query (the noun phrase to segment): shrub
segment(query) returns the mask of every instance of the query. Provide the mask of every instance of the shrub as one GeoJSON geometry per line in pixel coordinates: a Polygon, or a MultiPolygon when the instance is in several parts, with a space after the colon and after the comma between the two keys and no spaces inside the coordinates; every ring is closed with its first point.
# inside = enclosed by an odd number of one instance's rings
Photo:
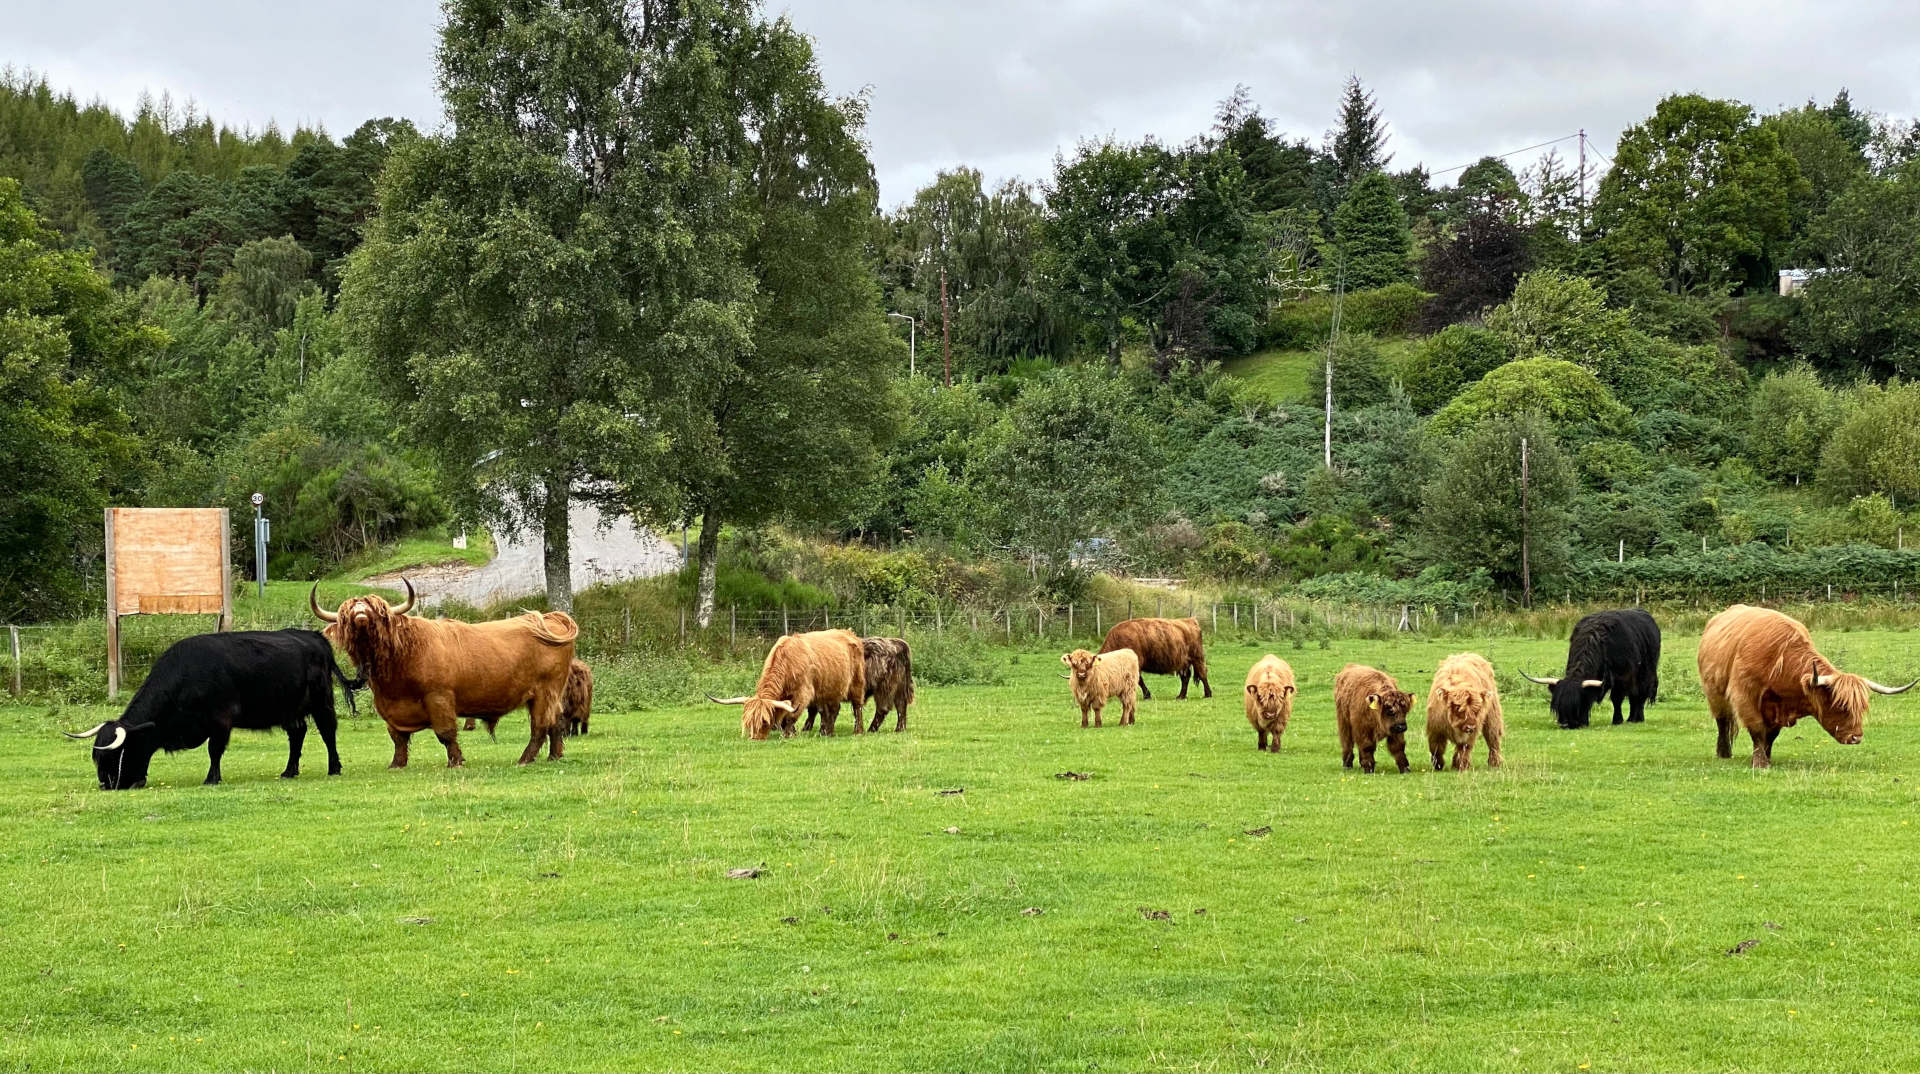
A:
{"type": "Polygon", "coordinates": [[[1458,436],[1489,420],[1533,414],[1545,419],[1563,438],[1575,439],[1598,432],[1623,431],[1630,428],[1630,413],[1590,371],[1571,362],[1545,358],[1530,358],[1510,362],[1490,372],[1439,411],[1431,420],[1430,429],[1437,436],[1458,436]]]}
{"type": "MultiPolygon", "coordinates": [[[[1416,331],[1424,303],[1430,296],[1411,283],[1396,283],[1381,288],[1348,292],[1342,297],[1341,316],[1343,332],[1381,336],[1403,336],[1416,331]]],[[[1331,332],[1334,300],[1331,294],[1319,293],[1300,300],[1279,305],[1269,316],[1261,341],[1262,347],[1292,350],[1308,349],[1324,345],[1331,332]]]]}
{"type": "Polygon", "coordinates": [[[916,686],[996,685],[1005,681],[1005,669],[997,656],[978,639],[970,636],[950,633],[918,636],[911,642],[913,672],[916,686]]]}
{"type": "Polygon", "coordinates": [[[1464,325],[1451,325],[1422,341],[1405,363],[1401,371],[1401,381],[1416,410],[1423,414],[1435,411],[1456,396],[1461,390],[1507,362],[1512,356],[1503,338],[1487,329],[1464,325]]]}

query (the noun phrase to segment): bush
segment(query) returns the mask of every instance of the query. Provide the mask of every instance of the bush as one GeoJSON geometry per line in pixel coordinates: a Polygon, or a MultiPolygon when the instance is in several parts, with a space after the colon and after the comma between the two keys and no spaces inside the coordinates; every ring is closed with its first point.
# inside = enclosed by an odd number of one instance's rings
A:
{"type": "Polygon", "coordinates": [[[1431,413],[1447,403],[1461,391],[1510,359],[1511,354],[1502,337],[1486,329],[1464,325],[1451,325],[1422,341],[1403,366],[1400,379],[1416,410],[1423,414],[1431,413]]]}
{"type": "Polygon", "coordinates": [[[1725,600],[1742,593],[1758,598],[1763,588],[1774,595],[1796,590],[1810,592],[1830,584],[1840,591],[1862,588],[1878,592],[1891,590],[1896,581],[1907,587],[1920,581],[1920,554],[1857,544],[1805,550],[1785,550],[1759,542],[1730,547],[1632,559],[1620,564],[1609,560],[1579,564],[1567,573],[1575,593],[1585,596],[1621,598],[1643,593],[1646,599],[1685,599],[1704,594],[1725,600]]]}
{"type": "MultiPolygon", "coordinates": [[[[1343,296],[1341,312],[1342,331],[1386,337],[1407,335],[1416,331],[1424,304],[1430,296],[1411,283],[1397,283],[1375,289],[1349,292],[1343,296]]],[[[1334,301],[1331,294],[1321,293],[1276,307],[1269,316],[1261,341],[1262,347],[1290,350],[1302,350],[1324,345],[1331,332],[1334,301]]]]}
{"type": "MultiPolygon", "coordinates": [[[[1334,397],[1336,407],[1343,410],[1354,410],[1369,404],[1386,394],[1390,378],[1374,338],[1366,335],[1348,335],[1343,332],[1334,349],[1334,397]]],[[[1308,401],[1323,399],[1326,369],[1326,357],[1323,349],[1317,357],[1308,381],[1308,401]]]]}
{"type": "Polygon", "coordinates": [[[1821,455],[1821,481],[1836,498],[1849,499],[1879,493],[1909,505],[1920,499],[1920,385],[1894,382],[1884,389],[1862,389],[1858,407],[1834,430],[1821,455]]]}
{"type": "Polygon", "coordinates": [[[932,636],[923,635],[912,641],[912,665],[916,686],[997,685],[1005,681],[1005,668],[996,654],[977,638],[958,634],[937,634],[932,636]]]}
{"type": "Polygon", "coordinates": [[[1459,436],[1489,420],[1532,414],[1543,418],[1563,439],[1574,440],[1597,433],[1630,429],[1631,414],[1588,369],[1570,362],[1547,358],[1530,358],[1513,361],[1495,369],[1456,397],[1431,418],[1430,429],[1437,436],[1459,436]]]}

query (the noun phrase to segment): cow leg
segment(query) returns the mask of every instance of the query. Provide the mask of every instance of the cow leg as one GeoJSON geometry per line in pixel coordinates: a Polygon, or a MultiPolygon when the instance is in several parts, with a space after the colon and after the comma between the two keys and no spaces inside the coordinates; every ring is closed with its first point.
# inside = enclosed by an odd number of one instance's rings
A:
{"type": "Polygon", "coordinates": [[[838,713],[838,706],[822,702],[819,707],[820,713],[820,735],[829,737],[834,735],[836,730],[838,713]]]}
{"type": "Polygon", "coordinates": [[[1612,693],[1613,717],[1612,724],[1618,726],[1623,722],[1622,707],[1622,688],[1616,686],[1612,693]]]}
{"type": "Polygon", "coordinates": [[[884,721],[888,711],[885,707],[879,704],[876,699],[873,717],[870,726],[866,729],[870,733],[878,732],[884,721]]]}
{"type": "Polygon", "coordinates": [[[219,785],[222,781],[220,766],[222,756],[228,745],[232,729],[224,724],[216,724],[212,729],[208,742],[210,762],[209,772],[204,782],[205,785],[219,785]]]}
{"type": "Polygon", "coordinates": [[[1082,725],[1083,729],[1089,728],[1089,716],[1091,709],[1090,705],[1082,704],[1082,725]]]}
{"type": "Polygon", "coordinates": [[[1195,664],[1193,671],[1193,676],[1203,687],[1203,697],[1209,700],[1212,696],[1211,689],[1204,664],[1195,664]]]}
{"type": "Polygon", "coordinates": [[[811,731],[814,729],[816,717],[816,710],[812,707],[808,707],[807,714],[804,724],[801,728],[802,731],[811,731]]]}
{"type": "Polygon", "coordinates": [[[1376,772],[1376,741],[1369,737],[1361,740],[1359,747],[1360,766],[1363,773],[1370,775],[1376,772]]]}
{"type": "Polygon", "coordinates": [[[1355,740],[1354,731],[1350,724],[1344,720],[1337,720],[1337,732],[1342,753],[1342,763],[1344,768],[1353,768],[1355,752],[1355,740]]]}
{"type": "Polygon", "coordinates": [[[1150,690],[1147,685],[1144,678],[1144,673],[1139,678],[1140,697],[1145,700],[1151,700],[1151,695],[1150,690]]]}
{"type": "Polygon", "coordinates": [[[1102,714],[1104,702],[1097,703],[1092,706],[1093,724],[1094,728],[1099,728],[1103,726],[1102,721],[1102,714]]]}
{"type": "Polygon", "coordinates": [[[894,729],[896,733],[903,732],[907,721],[907,704],[902,704],[898,711],[896,725],[894,729]]]}
{"type": "Polygon", "coordinates": [[[1266,752],[1267,748],[1267,734],[1266,729],[1256,726],[1257,742],[1256,748],[1257,752],[1266,752]]]}
{"type": "Polygon", "coordinates": [[[1472,767],[1471,762],[1471,753],[1473,745],[1473,739],[1469,737],[1466,741],[1455,744],[1452,764],[1452,768],[1456,771],[1470,771],[1472,767]]]}
{"type": "Polygon", "coordinates": [[[1410,772],[1410,766],[1405,749],[1404,735],[1395,735],[1388,737],[1387,744],[1389,752],[1396,762],[1399,773],[1404,774],[1410,772]]]}
{"type": "Polygon", "coordinates": [[[477,727],[477,718],[469,716],[465,721],[462,730],[469,732],[475,731],[477,727]]]}
{"type": "Polygon", "coordinates": [[[1442,771],[1445,767],[1444,757],[1445,753],[1446,740],[1443,736],[1430,731],[1428,736],[1430,757],[1434,771],[1442,771]]]}
{"type": "Polygon", "coordinates": [[[1181,688],[1177,698],[1182,700],[1186,699],[1191,670],[1183,667],[1179,673],[1179,677],[1181,688]]]}
{"type": "MultiPolygon", "coordinates": [[[[528,704],[530,719],[530,739],[517,763],[521,765],[529,764],[538,758],[542,743],[548,740],[550,731],[559,719],[559,698],[537,691],[528,704]]],[[[559,754],[550,752],[550,759],[558,758],[559,754]]]]}
{"type": "Polygon", "coordinates": [[[459,723],[452,698],[444,694],[435,694],[426,698],[424,704],[430,727],[447,752],[447,767],[451,768],[464,766],[464,756],[457,739],[459,723]]]}
{"type": "Polygon", "coordinates": [[[1635,723],[1644,722],[1644,710],[1645,698],[1636,695],[1629,697],[1629,714],[1626,722],[1635,723]]]}
{"type": "Polygon", "coordinates": [[[1755,769],[1771,768],[1771,749],[1773,738],[1778,735],[1776,730],[1765,735],[1760,732],[1750,732],[1753,748],[1750,766],[1755,769]]]}
{"type": "Polygon", "coordinates": [[[389,733],[394,745],[394,754],[389,769],[403,769],[407,767],[409,760],[411,733],[401,731],[389,724],[389,733]]]}
{"type": "MultiPolygon", "coordinates": [[[[781,718],[779,722],[783,738],[790,738],[796,735],[796,724],[798,720],[797,714],[787,714],[781,718]]],[[[807,723],[811,726],[811,720],[807,723]]]]}
{"type": "Polygon", "coordinates": [[[1487,746],[1487,766],[1496,769],[1502,767],[1503,759],[1501,745],[1504,734],[1503,720],[1497,715],[1488,719],[1482,726],[1482,735],[1487,746]]]}
{"type": "Polygon", "coordinates": [[[336,738],[337,732],[337,719],[333,706],[331,690],[326,693],[324,703],[316,708],[312,716],[328,755],[328,775],[340,775],[342,770],[337,748],[336,738]]]}
{"type": "Polygon", "coordinates": [[[302,719],[296,723],[289,724],[286,729],[288,735],[289,751],[288,763],[280,778],[285,779],[297,778],[299,771],[299,763],[307,730],[306,720],[302,719]]]}

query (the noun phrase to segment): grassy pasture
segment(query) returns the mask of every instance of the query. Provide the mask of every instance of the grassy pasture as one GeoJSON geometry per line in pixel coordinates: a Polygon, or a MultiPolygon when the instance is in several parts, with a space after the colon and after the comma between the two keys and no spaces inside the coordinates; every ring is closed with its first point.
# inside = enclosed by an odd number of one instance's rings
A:
{"type": "MultiPolygon", "coordinates": [[[[1449,642],[1352,640],[1281,650],[1303,682],[1282,755],[1258,755],[1239,707],[1240,679],[1261,648],[1216,644],[1214,699],[1177,701],[1162,678],[1135,727],[1081,731],[1053,650],[1012,655],[1003,686],[924,688],[907,734],[745,743],[734,711],[691,701],[692,687],[747,681],[741,664],[636,711],[617,687],[645,676],[610,667],[593,730],[561,762],[514,768],[525,722],[465,738],[470,767],[448,772],[428,738],[406,772],[387,772],[388,736],[370,713],[343,725],[344,776],[329,779],[313,734],[302,779],[282,783],[283,738],[238,735],[220,788],[202,788],[205,752],[156,758],[147,791],[94,791],[86,749],[53,733],[115,714],[106,707],[0,706],[0,891],[0,1069],[240,1069],[1387,1069],[1391,1070],[1910,1069],[1920,1065],[1915,793],[1920,707],[1907,698],[1879,700],[1861,747],[1837,746],[1810,720],[1782,736],[1771,773],[1712,758],[1713,731],[1693,681],[1691,638],[1669,637],[1662,699],[1644,725],[1561,733],[1516,669],[1553,670],[1564,643],[1502,636],[1481,642],[1508,691],[1507,769],[1362,777],[1340,768],[1328,693],[1333,673],[1349,659],[1386,666],[1418,695],[1449,642]]],[[[1889,681],[1915,671],[1910,634],[1864,631],[1822,635],[1823,649],[1844,666],[1889,681]]]]}

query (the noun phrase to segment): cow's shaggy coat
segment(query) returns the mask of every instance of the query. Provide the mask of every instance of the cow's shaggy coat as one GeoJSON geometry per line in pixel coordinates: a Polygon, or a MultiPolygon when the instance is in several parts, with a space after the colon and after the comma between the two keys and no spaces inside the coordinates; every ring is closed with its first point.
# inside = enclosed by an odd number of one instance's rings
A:
{"type": "Polygon", "coordinates": [[[1651,615],[1640,608],[1596,612],[1581,619],[1573,629],[1563,676],[1552,678],[1523,676],[1550,689],[1550,708],[1561,728],[1572,729],[1588,727],[1591,708],[1611,692],[1614,725],[1622,724],[1622,700],[1629,702],[1628,722],[1643,722],[1645,704],[1657,701],[1661,638],[1659,627],[1651,615]]]}
{"type": "Polygon", "coordinates": [[[742,734],[752,740],[765,740],[776,726],[784,738],[793,736],[799,712],[819,711],[822,735],[833,735],[841,703],[852,704],[855,734],[864,731],[861,720],[865,691],[864,658],[859,638],[849,630],[834,629],[781,636],[770,649],[753,695],[727,699],[709,698],[717,703],[742,705],[742,734]]]}
{"type": "MultiPolygon", "coordinates": [[[[1140,618],[1124,620],[1115,624],[1107,633],[1100,649],[1102,653],[1128,648],[1136,654],[1142,673],[1178,675],[1181,684],[1179,698],[1186,698],[1190,678],[1203,685],[1204,697],[1211,697],[1200,626],[1196,617],[1176,618],[1140,618]]],[[[1150,691],[1142,676],[1139,681],[1140,698],[1151,699],[1150,691]]]]}
{"type": "Polygon", "coordinates": [[[1375,745],[1384,741],[1401,774],[1410,770],[1405,748],[1405,736],[1414,699],[1411,694],[1400,689],[1394,677],[1371,667],[1349,663],[1335,678],[1334,693],[1338,733],[1344,767],[1352,768],[1357,748],[1362,772],[1370,774],[1375,772],[1375,745]]]}
{"type": "Polygon", "coordinates": [[[1274,654],[1267,654],[1250,669],[1246,679],[1244,694],[1244,712],[1249,723],[1256,731],[1256,749],[1279,753],[1282,738],[1291,717],[1297,687],[1294,674],[1289,664],[1274,654]]]}
{"type": "Polygon", "coordinates": [[[1780,732],[1810,714],[1837,742],[1853,746],[1863,739],[1864,723],[1872,693],[1898,694],[1914,686],[1890,687],[1839,670],[1814,648],[1808,629],[1798,621],[1771,609],[1736,604],[1709,620],[1698,650],[1697,665],[1709,710],[1717,724],[1716,756],[1729,758],[1735,722],[1748,731],[1753,744],[1751,767],[1770,768],[1772,747],[1780,732]]]}
{"type": "Polygon", "coordinates": [[[1090,714],[1093,727],[1100,727],[1102,710],[1109,700],[1118,698],[1122,708],[1121,725],[1134,724],[1136,711],[1135,691],[1140,672],[1139,658],[1132,650],[1124,649],[1096,654],[1078,648],[1060,658],[1067,668],[1073,696],[1082,713],[1082,728],[1087,728],[1090,714]]]}
{"type": "Polygon", "coordinates": [[[1445,767],[1444,752],[1450,742],[1454,748],[1452,768],[1462,771],[1471,769],[1471,752],[1475,736],[1483,737],[1488,747],[1487,766],[1499,768],[1503,761],[1501,746],[1504,728],[1500,701],[1492,666],[1478,654],[1464,653],[1448,656],[1435,671],[1427,705],[1427,733],[1431,760],[1436,771],[1445,767]]]}
{"type": "Polygon", "coordinates": [[[908,707],[915,699],[910,647],[905,640],[898,638],[868,637],[862,640],[865,677],[865,695],[875,706],[869,731],[878,731],[889,712],[897,712],[896,733],[904,730],[908,716],[908,707]]]}

